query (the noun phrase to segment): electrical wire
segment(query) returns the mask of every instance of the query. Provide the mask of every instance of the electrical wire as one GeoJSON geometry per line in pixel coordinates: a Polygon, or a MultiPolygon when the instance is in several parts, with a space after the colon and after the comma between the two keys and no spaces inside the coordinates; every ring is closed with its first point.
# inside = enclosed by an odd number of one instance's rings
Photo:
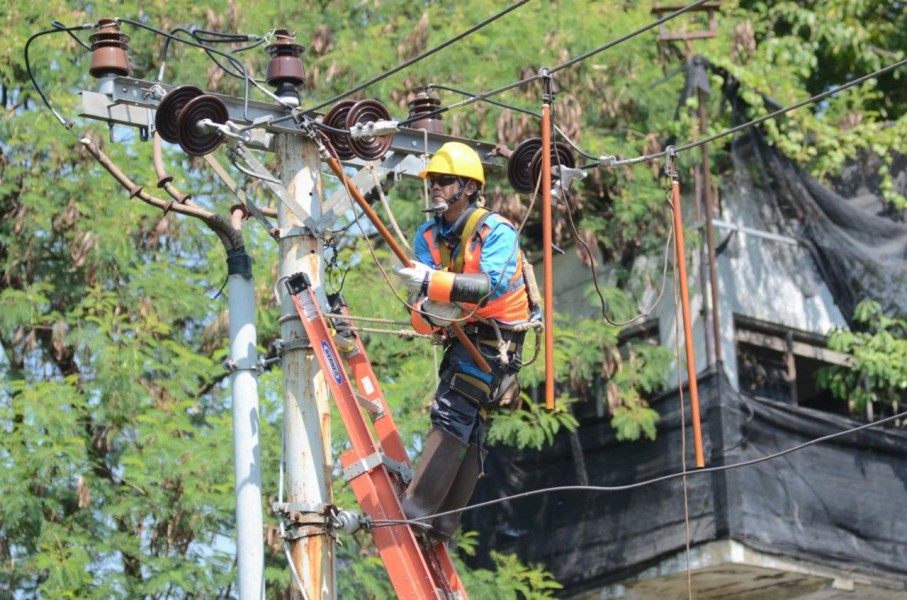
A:
{"type": "MultiPolygon", "coordinates": [[[[756,118],[708,137],[683,145],[675,147],[674,152],[679,153],[699,147],[757,125],[813,103],[817,102],[853,87],[897,69],[907,64],[907,58],[856,79],[801,101],[782,108],[766,115],[756,118]]],[[[667,149],[656,153],[644,155],[635,158],[620,160],[615,160],[611,157],[601,157],[599,164],[586,165],[581,168],[599,167],[603,166],[610,167],[623,166],[652,161],[667,155],[667,149]]]]}
{"type": "Polygon", "coordinates": [[[876,421],[823,436],[771,454],[733,464],[701,468],[690,471],[682,471],[630,484],[611,486],[574,485],[543,488],[511,495],[475,504],[459,509],[428,515],[417,520],[374,520],[372,524],[384,526],[417,523],[438,517],[480,509],[510,501],[554,493],[581,491],[607,493],[616,493],[634,490],[689,476],[710,474],[729,471],[771,461],[815,445],[862,431],[907,417],[907,410],[876,421]]]}
{"type": "Polygon", "coordinates": [[[75,26],[67,27],[56,21],[53,22],[55,28],[38,32],[29,37],[24,47],[24,58],[27,74],[31,82],[38,94],[44,104],[66,129],[71,130],[72,122],[65,120],[53,107],[47,97],[37,82],[32,72],[29,51],[31,44],[37,39],[45,35],[56,33],[67,33],[72,36],[71,32],[92,29],[96,26],[93,24],[86,24],[75,26]]]}
{"type": "MultiPolygon", "coordinates": [[[[504,109],[529,115],[541,121],[542,115],[529,109],[518,107],[494,100],[488,99],[482,100],[487,103],[504,109]]],[[[571,148],[586,158],[597,160],[600,157],[588,153],[584,151],[567,136],[566,132],[556,125],[552,125],[554,130],[571,148]]],[[[475,93],[436,83],[430,83],[424,86],[427,89],[436,89],[448,91],[469,97],[475,96],[475,93]]]]}
{"type": "Polygon", "coordinates": [[[651,29],[675,18],[703,4],[709,0],[698,0],[686,6],[630,33],[607,43],[597,48],[565,62],[550,69],[544,69],[539,73],[484,93],[479,94],[448,106],[439,108],[431,112],[421,114],[400,123],[403,127],[418,119],[429,118],[447,111],[481,101],[509,90],[536,81],[575,64],[592,56],[629,40],[651,29]]]}
{"type": "Polygon", "coordinates": [[[408,60],[393,68],[334,97],[308,110],[308,112],[315,112],[338,101],[356,93],[426,58],[451,45],[464,39],[470,35],[511,12],[530,0],[520,0],[505,9],[449,40],[413,58],[408,60]]]}

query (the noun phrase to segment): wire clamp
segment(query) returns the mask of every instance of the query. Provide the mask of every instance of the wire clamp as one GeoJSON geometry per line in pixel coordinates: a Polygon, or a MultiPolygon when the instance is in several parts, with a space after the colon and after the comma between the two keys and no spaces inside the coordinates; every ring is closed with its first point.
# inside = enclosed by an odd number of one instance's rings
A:
{"type": "Polygon", "coordinates": [[[570,189],[574,180],[579,179],[584,179],[587,174],[583,169],[577,168],[571,168],[562,165],[556,166],[551,170],[559,177],[552,187],[552,198],[559,203],[567,201],[569,189],[570,189]]]}
{"type": "Polygon", "coordinates": [[[543,84],[543,94],[542,99],[544,104],[553,104],[554,102],[555,96],[553,84],[553,79],[550,70],[544,67],[539,70],[539,76],[542,80],[543,84]]]}
{"type": "Polygon", "coordinates": [[[599,159],[599,168],[614,168],[617,164],[618,161],[616,156],[612,155],[605,156],[601,156],[599,159]]]}
{"type": "Polygon", "coordinates": [[[676,181],[678,178],[678,172],[676,166],[676,161],[677,153],[675,147],[672,145],[666,147],[665,152],[666,161],[665,168],[665,173],[672,181],[676,181]]]}
{"type": "Polygon", "coordinates": [[[361,123],[356,123],[350,130],[350,137],[354,139],[377,137],[392,135],[399,131],[398,122],[390,120],[380,120],[376,121],[369,121],[361,123]]]}

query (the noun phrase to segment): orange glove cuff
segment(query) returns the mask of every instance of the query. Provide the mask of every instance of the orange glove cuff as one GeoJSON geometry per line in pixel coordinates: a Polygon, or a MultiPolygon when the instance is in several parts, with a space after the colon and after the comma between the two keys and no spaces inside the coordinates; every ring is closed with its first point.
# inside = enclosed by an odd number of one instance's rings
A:
{"type": "Polygon", "coordinates": [[[427,295],[429,299],[438,302],[451,303],[451,294],[457,274],[446,271],[436,271],[432,273],[429,283],[427,295]]]}

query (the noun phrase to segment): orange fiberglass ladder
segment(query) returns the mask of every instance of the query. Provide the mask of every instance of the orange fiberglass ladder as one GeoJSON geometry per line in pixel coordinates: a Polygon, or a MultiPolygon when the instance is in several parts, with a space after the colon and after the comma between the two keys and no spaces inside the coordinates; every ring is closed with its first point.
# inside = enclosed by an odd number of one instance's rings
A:
{"type": "MultiPolygon", "coordinates": [[[[344,351],[340,352],[306,275],[299,273],[288,278],[286,284],[349,435],[353,447],[340,457],[344,473],[365,515],[372,520],[404,520],[405,516],[398,497],[411,470],[410,462],[361,340],[348,320],[337,323],[335,328],[344,351]],[[376,441],[362,408],[368,413],[377,437],[376,441]],[[339,359],[343,356],[349,370],[349,376],[339,359]]],[[[407,524],[369,528],[398,597],[410,599],[440,598],[447,600],[467,600],[467,594],[453,564],[447,547],[443,543],[431,546],[407,524]]],[[[341,299],[334,312],[349,316],[341,299]]]]}

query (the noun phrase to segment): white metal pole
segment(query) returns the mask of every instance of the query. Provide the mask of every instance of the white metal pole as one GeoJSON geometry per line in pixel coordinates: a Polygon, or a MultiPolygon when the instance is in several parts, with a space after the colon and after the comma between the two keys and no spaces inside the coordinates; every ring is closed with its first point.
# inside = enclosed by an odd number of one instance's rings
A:
{"type": "Polygon", "coordinates": [[[257,380],[258,367],[257,336],[255,321],[255,292],[251,269],[251,259],[241,246],[228,254],[228,283],[230,330],[230,358],[228,367],[231,371],[236,512],[236,551],[238,567],[238,591],[240,600],[258,600],[264,597],[263,520],[261,489],[261,469],[259,435],[259,410],[257,380]]]}
{"type": "MultiPolygon", "coordinates": [[[[331,434],[328,390],[316,360],[307,344],[306,336],[295,307],[285,287],[280,285],[281,307],[280,330],[285,346],[283,358],[285,463],[286,469],[287,503],[314,510],[332,502],[330,449],[331,434]]],[[[321,216],[321,199],[323,195],[320,176],[321,162],[315,145],[301,136],[292,134],[278,134],[275,141],[279,176],[293,198],[316,222],[321,216]]],[[[284,283],[287,277],[303,272],[308,276],[321,305],[325,306],[323,286],[323,242],[302,226],[300,219],[281,202],[278,211],[280,264],[279,269],[280,281],[284,283]]],[[[308,598],[326,600],[336,599],[333,539],[314,530],[314,534],[290,541],[291,559],[308,598]]]]}

